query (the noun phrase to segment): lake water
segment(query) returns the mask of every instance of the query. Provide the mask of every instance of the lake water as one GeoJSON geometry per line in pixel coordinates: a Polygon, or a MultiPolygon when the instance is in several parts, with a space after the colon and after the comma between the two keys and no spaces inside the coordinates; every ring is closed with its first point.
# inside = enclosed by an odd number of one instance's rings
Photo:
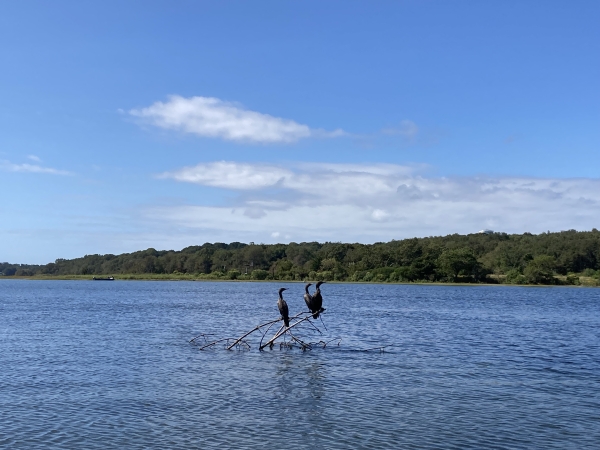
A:
{"type": "MultiPolygon", "coordinates": [[[[324,284],[323,289],[327,337],[342,337],[341,345],[307,351],[278,349],[258,352],[253,338],[251,351],[201,350],[187,342],[202,331],[220,337],[238,336],[260,323],[277,317],[277,289],[282,285],[292,314],[303,309],[302,284],[268,283],[35,281],[0,280],[0,448],[100,449],[113,448],[142,449],[243,448],[338,449],[387,448],[434,449],[600,449],[600,289],[324,284]],[[395,343],[383,353],[357,350],[395,343]]],[[[306,328],[297,335],[310,339],[312,335],[306,328]]]]}

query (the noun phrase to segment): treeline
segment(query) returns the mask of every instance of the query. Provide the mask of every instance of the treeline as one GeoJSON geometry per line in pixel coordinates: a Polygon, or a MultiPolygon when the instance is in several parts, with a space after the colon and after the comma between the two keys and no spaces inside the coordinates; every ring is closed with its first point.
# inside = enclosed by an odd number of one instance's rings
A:
{"type": "Polygon", "coordinates": [[[187,274],[197,278],[216,279],[363,281],[368,282],[453,282],[539,284],[578,284],[581,276],[598,279],[600,272],[600,232],[595,229],[589,232],[565,231],[554,233],[511,235],[505,233],[454,235],[442,237],[416,238],[371,244],[319,243],[315,242],[282,244],[207,243],[203,245],[187,247],[180,251],[158,251],[153,249],[118,255],[90,255],[72,260],[60,259],[47,265],[21,267],[21,274],[45,275],[187,274]]]}
{"type": "Polygon", "coordinates": [[[0,276],[32,276],[39,272],[42,266],[38,265],[15,264],[11,264],[7,262],[2,262],[4,263],[0,263],[0,276]]]}

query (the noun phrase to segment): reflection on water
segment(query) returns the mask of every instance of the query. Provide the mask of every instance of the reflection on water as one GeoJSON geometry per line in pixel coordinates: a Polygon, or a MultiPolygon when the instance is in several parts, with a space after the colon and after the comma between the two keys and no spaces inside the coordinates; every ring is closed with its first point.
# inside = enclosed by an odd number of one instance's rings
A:
{"type": "MultiPolygon", "coordinates": [[[[597,448],[600,437],[600,290],[368,285],[326,285],[323,290],[327,309],[325,320],[331,337],[343,336],[342,346],[305,352],[285,350],[258,352],[199,351],[186,342],[201,331],[223,336],[237,335],[276,315],[277,283],[118,282],[108,283],[1,280],[0,289],[0,448],[176,448],[304,448],[308,449],[405,448],[539,448],[574,449],[597,448]],[[398,344],[383,354],[354,351],[386,343],[398,344]]],[[[292,313],[302,307],[303,285],[290,283],[287,299],[292,313]]]]}

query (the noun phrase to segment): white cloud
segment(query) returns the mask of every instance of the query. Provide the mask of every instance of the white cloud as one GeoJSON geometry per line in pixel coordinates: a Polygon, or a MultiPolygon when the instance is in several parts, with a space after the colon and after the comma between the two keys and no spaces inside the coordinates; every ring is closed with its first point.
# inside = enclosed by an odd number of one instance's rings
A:
{"type": "Polygon", "coordinates": [[[334,165],[304,164],[283,166],[218,162],[199,165],[189,169],[186,177],[175,171],[167,176],[173,179],[238,191],[239,197],[231,203],[221,206],[184,205],[149,209],[145,213],[154,220],[165,221],[177,227],[201,230],[204,237],[218,232],[221,239],[227,234],[231,240],[239,240],[244,236],[253,241],[266,241],[292,235],[295,240],[374,241],[420,236],[475,232],[483,228],[491,228],[497,231],[514,232],[573,229],[590,229],[600,224],[600,179],[568,179],[509,177],[426,177],[415,168],[392,165],[334,165]],[[224,172],[236,174],[231,179],[224,172]]]}
{"type": "Polygon", "coordinates": [[[41,159],[38,156],[34,155],[28,155],[27,158],[31,160],[39,163],[40,161],[41,163],[41,159]]]}
{"type": "Polygon", "coordinates": [[[0,160],[0,170],[12,172],[42,173],[48,174],[59,175],[72,175],[72,173],[67,171],[42,166],[34,164],[22,163],[24,164],[14,164],[9,161],[5,160],[0,160]]]}
{"type": "Polygon", "coordinates": [[[241,164],[232,162],[222,161],[204,164],[199,164],[193,167],[185,167],[179,170],[172,172],[167,172],[158,176],[161,178],[170,178],[180,181],[194,183],[209,186],[233,189],[258,189],[274,185],[287,176],[292,174],[289,170],[283,169],[276,166],[262,165],[241,164]]]}
{"type": "Polygon", "coordinates": [[[330,132],[318,129],[312,129],[308,126],[297,122],[245,109],[237,104],[210,97],[202,97],[198,96],[187,98],[175,95],[166,102],[156,102],[149,107],[129,110],[129,114],[144,120],[153,125],[165,129],[169,129],[198,135],[204,137],[217,138],[238,142],[263,143],[292,143],[304,138],[315,137],[337,137],[345,134],[343,130],[335,130],[330,132]]]}
{"type": "Polygon", "coordinates": [[[372,218],[377,221],[381,221],[386,219],[389,215],[385,210],[379,209],[375,209],[371,214],[372,218]]]}

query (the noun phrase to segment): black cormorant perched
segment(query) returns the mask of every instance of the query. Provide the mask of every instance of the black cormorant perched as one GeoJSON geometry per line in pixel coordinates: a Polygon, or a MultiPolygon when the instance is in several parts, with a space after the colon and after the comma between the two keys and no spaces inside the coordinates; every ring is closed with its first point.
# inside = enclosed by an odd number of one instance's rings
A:
{"type": "Polygon", "coordinates": [[[282,318],[283,318],[285,326],[289,328],[289,313],[288,306],[285,300],[283,299],[282,294],[284,290],[287,290],[287,288],[280,288],[279,291],[279,298],[277,304],[282,318]]]}
{"type": "Polygon", "coordinates": [[[322,306],[323,301],[322,296],[320,290],[320,284],[326,283],[322,281],[316,282],[316,292],[312,295],[311,310],[313,313],[313,318],[316,319],[319,317],[319,313],[323,311],[322,306]]]}
{"type": "Polygon", "coordinates": [[[311,283],[307,283],[305,286],[305,290],[304,299],[309,310],[312,312],[312,297],[308,290],[308,288],[313,284],[311,283]]]}

